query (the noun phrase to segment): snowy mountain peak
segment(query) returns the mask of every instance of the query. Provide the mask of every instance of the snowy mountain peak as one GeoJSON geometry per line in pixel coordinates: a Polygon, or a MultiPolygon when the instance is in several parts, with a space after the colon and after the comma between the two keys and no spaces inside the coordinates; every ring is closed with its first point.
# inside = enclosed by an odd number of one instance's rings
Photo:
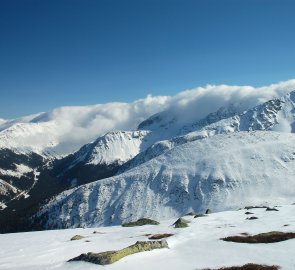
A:
{"type": "Polygon", "coordinates": [[[291,133],[295,130],[293,128],[295,121],[295,104],[294,102],[295,90],[279,99],[270,100],[262,104],[256,106],[239,114],[236,105],[229,108],[220,108],[217,112],[209,114],[207,117],[190,126],[186,126],[180,133],[185,134],[194,131],[201,131],[206,132],[209,137],[216,134],[228,133],[240,131],[269,130],[289,132],[291,133]]]}
{"type": "Polygon", "coordinates": [[[110,132],[103,136],[97,139],[94,143],[90,144],[91,146],[91,153],[88,152],[86,164],[91,164],[95,165],[100,164],[109,164],[114,163],[115,160],[118,164],[122,164],[135,156],[141,151],[146,150],[144,145],[145,139],[149,133],[148,131],[116,131],[114,132],[110,132]]]}
{"type": "Polygon", "coordinates": [[[196,122],[189,125],[184,126],[179,132],[179,134],[185,134],[192,131],[199,130],[211,124],[215,123],[219,121],[233,116],[238,114],[240,109],[239,108],[239,104],[230,104],[229,106],[225,107],[223,106],[219,108],[216,112],[213,112],[208,115],[204,118],[196,122]]]}
{"type": "Polygon", "coordinates": [[[150,143],[148,143],[149,131],[115,131],[105,134],[93,142],[86,145],[76,152],[59,161],[55,170],[58,172],[57,177],[73,184],[70,185],[74,186],[96,180],[112,176],[117,172],[118,168],[141,152],[145,150],[150,143]]]}
{"type": "Polygon", "coordinates": [[[41,123],[28,122],[30,123],[16,123],[12,125],[0,132],[0,148],[8,148],[21,153],[26,153],[33,152],[46,155],[49,154],[54,154],[55,151],[53,149],[58,146],[59,142],[54,136],[56,132],[55,128],[53,123],[49,122],[40,124],[41,123]]]}

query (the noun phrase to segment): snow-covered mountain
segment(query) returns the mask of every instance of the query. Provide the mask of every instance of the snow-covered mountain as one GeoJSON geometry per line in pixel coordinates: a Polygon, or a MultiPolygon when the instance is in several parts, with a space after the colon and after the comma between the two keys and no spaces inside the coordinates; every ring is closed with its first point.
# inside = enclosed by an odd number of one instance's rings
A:
{"type": "Polygon", "coordinates": [[[10,150],[6,149],[0,149],[0,202],[2,206],[0,208],[4,209],[9,202],[13,200],[19,199],[23,199],[27,197],[29,193],[36,183],[38,178],[40,168],[45,162],[44,158],[34,153],[24,154],[16,153],[10,150]]]}
{"type": "Polygon", "coordinates": [[[44,156],[64,156],[75,152],[84,145],[93,141],[109,132],[117,130],[130,130],[135,129],[139,123],[151,115],[162,110],[166,107],[165,103],[168,97],[155,97],[148,96],[147,98],[136,101],[132,103],[115,103],[99,104],[91,106],[71,107],[65,107],[57,108],[49,112],[32,115],[17,119],[0,121],[0,149],[5,148],[24,153],[30,152],[34,152],[44,156]]]}
{"type": "Polygon", "coordinates": [[[148,217],[159,219],[175,217],[191,211],[199,211],[210,208],[214,211],[238,208],[250,204],[280,203],[293,201],[295,190],[291,187],[295,186],[295,154],[294,149],[295,137],[293,133],[261,132],[240,132],[227,135],[219,135],[203,140],[199,140],[183,144],[143,164],[117,176],[85,185],[65,192],[54,198],[40,210],[34,220],[39,226],[40,222],[44,228],[59,228],[119,224],[123,221],[137,220],[142,217],[148,217]]]}
{"type": "MultiPolygon", "coordinates": [[[[215,130],[216,133],[224,133],[233,131],[260,130],[270,130],[274,128],[278,131],[293,132],[293,129],[295,121],[295,91],[293,91],[280,98],[271,100],[244,111],[242,110],[243,106],[240,104],[230,104],[226,107],[220,107],[217,111],[209,113],[207,116],[195,122],[193,117],[191,117],[191,123],[187,124],[184,126],[180,125],[178,120],[175,115],[169,114],[169,111],[164,111],[153,116],[141,123],[138,128],[153,131],[153,132],[162,134],[162,139],[166,139],[166,137],[178,136],[189,132],[201,130],[215,130]]],[[[177,118],[182,117],[179,114],[177,118]]]]}
{"type": "Polygon", "coordinates": [[[94,165],[101,164],[111,164],[115,162],[121,165],[135,156],[146,148],[145,144],[148,144],[147,139],[149,132],[147,131],[119,131],[117,132],[110,132],[103,136],[98,138],[95,142],[87,145],[80,149],[80,151],[75,154],[74,164],[81,162],[94,165]]]}
{"type": "Polygon", "coordinates": [[[163,121],[165,124],[160,124],[162,121],[158,114],[140,124],[139,128],[145,127],[148,128],[151,124],[151,137],[158,138],[169,138],[169,132],[172,130],[170,137],[176,134],[179,134],[171,139],[158,141],[139,154],[134,158],[123,165],[119,171],[120,173],[137,166],[151,159],[160,155],[176,146],[189,142],[206,138],[219,134],[227,134],[241,131],[264,130],[295,133],[295,91],[293,91],[279,99],[270,100],[251,109],[238,114],[239,108],[233,105],[227,107],[222,107],[215,112],[196,122],[177,129],[173,126],[172,122],[168,125],[165,118],[163,121]],[[156,129],[152,119],[157,119],[156,129]],[[165,129],[164,133],[162,129],[165,129]]]}
{"type": "Polygon", "coordinates": [[[35,208],[41,201],[60,192],[69,188],[94,181],[100,179],[113,176],[121,165],[138,154],[141,151],[145,150],[146,144],[149,145],[148,138],[149,132],[139,131],[132,131],[128,132],[112,132],[100,137],[94,142],[86,145],[76,152],[64,158],[58,159],[47,158],[32,152],[24,153],[16,153],[9,149],[4,149],[0,150],[1,155],[0,160],[0,211],[1,225],[3,221],[12,215],[16,217],[27,213],[27,209],[35,208]]]}
{"type": "Polygon", "coordinates": [[[70,186],[75,186],[111,176],[115,174],[122,165],[146,149],[151,143],[149,140],[149,131],[118,131],[116,132],[111,132],[99,138],[95,141],[82,147],[82,148],[73,154],[68,156],[67,157],[56,162],[54,169],[57,178],[61,179],[61,181],[68,182],[70,186]]]}
{"type": "MultiPolygon", "coordinates": [[[[28,214],[38,210],[38,203],[45,203],[35,225],[41,220],[41,227],[62,227],[99,224],[114,224],[146,214],[157,217],[169,217],[177,215],[190,208],[197,210],[211,205],[211,196],[217,202],[213,206],[217,210],[235,207],[233,198],[230,205],[220,207],[214,184],[216,179],[214,168],[221,166],[220,173],[223,180],[236,188],[234,192],[239,192],[239,187],[243,189],[249,178],[253,179],[249,186],[258,185],[255,173],[260,176],[262,182],[270,181],[271,185],[283,175],[283,171],[288,169],[292,176],[294,164],[285,168],[281,167],[277,178],[268,179],[268,167],[265,167],[263,173],[259,174],[259,168],[252,165],[250,156],[257,153],[255,146],[263,153],[262,158],[266,160],[271,172],[277,174],[273,170],[276,160],[282,159],[283,152],[278,151],[272,156],[267,156],[266,148],[273,144],[286,151],[292,149],[292,143],[284,145],[284,140],[293,141],[295,122],[295,90],[282,97],[270,100],[263,103],[254,98],[255,102],[260,104],[245,110],[252,103],[248,101],[246,105],[238,102],[231,103],[227,99],[226,104],[215,111],[208,110],[209,114],[203,117],[199,115],[191,115],[185,120],[191,110],[192,104],[173,111],[169,108],[148,118],[138,126],[138,130],[109,132],[74,152],[75,131],[78,125],[85,132],[89,123],[89,117],[93,119],[97,117],[97,111],[93,112],[92,107],[86,115],[73,108],[64,108],[57,115],[63,114],[62,121],[51,112],[24,118],[22,124],[18,121],[5,121],[2,126],[0,148],[17,156],[37,155],[43,161],[36,166],[30,166],[20,160],[14,164],[12,169],[0,166],[0,176],[6,174],[8,178],[1,178],[1,209],[5,208],[0,214],[14,211],[15,217],[20,212],[28,214]],[[237,178],[228,176],[231,168],[222,163],[233,157],[228,154],[234,151],[244,151],[244,144],[249,144],[246,157],[238,155],[232,166],[237,173],[237,178]],[[13,179],[16,175],[27,176],[32,186],[21,189],[16,185],[18,179],[13,179]],[[69,113],[74,115],[79,123],[73,128],[68,129],[64,120],[69,113]],[[203,183],[202,198],[194,199],[190,187],[203,183]],[[213,177],[204,178],[195,172],[204,170],[200,162],[212,170],[213,177]],[[218,153],[220,160],[210,161],[205,148],[211,153],[218,153]],[[256,168],[251,172],[241,170],[233,165],[256,168]],[[62,195],[53,198],[47,206],[44,200],[63,191],[62,195]],[[218,147],[225,143],[233,147],[229,151],[218,147]],[[162,181],[172,193],[162,193],[162,181]],[[63,137],[64,130],[71,131],[73,139],[68,140],[69,134],[63,137]],[[55,156],[68,151],[72,154],[56,159],[55,156]],[[42,224],[44,217],[51,216],[50,223],[42,224]],[[146,213],[137,210],[146,205],[146,213]],[[189,159],[179,160],[179,156],[188,156],[189,159]],[[143,186],[149,186],[151,182],[155,186],[151,189],[143,186]],[[33,148],[31,146],[36,138],[36,143],[33,148]],[[7,203],[12,197],[13,203],[7,203]],[[49,129],[44,133],[44,126],[49,129]],[[71,190],[64,191],[72,187],[77,187],[71,190]],[[63,214],[59,215],[60,207],[63,214]],[[251,133],[251,131],[265,131],[251,133]],[[183,179],[183,183],[177,179],[183,179]],[[35,172],[39,173],[37,178],[35,172]],[[158,209],[154,204],[159,205],[158,209]]],[[[221,185],[221,197],[228,193],[234,197],[227,186],[221,185]]],[[[281,188],[278,188],[278,195],[283,197],[281,188]]],[[[81,143],[81,133],[77,142],[81,143]]],[[[2,161],[10,160],[3,156],[2,161]]],[[[253,194],[252,199],[260,194],[253,194]]],[[[89,134],[83,138],[89,138],[89,134]]]]}

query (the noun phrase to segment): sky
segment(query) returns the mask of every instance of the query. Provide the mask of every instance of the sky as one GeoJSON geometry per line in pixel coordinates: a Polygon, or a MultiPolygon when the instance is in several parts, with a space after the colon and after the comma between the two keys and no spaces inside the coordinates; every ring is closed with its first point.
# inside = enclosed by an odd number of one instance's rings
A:
{"type": "Polygon", "coordinates": [[[295,78],[295,37],[294,33],[295,19],[294,13],[295,1],[289,0],[164,0],[99,0],[0,0],[0,118],[14,118],[24,115],[50,110],[56,107],[72,105],[88,105],[115,101],[130,102],[151,95],[174,95],[183,90],[210,84],[247,85],[260,86],[295,78]]]}

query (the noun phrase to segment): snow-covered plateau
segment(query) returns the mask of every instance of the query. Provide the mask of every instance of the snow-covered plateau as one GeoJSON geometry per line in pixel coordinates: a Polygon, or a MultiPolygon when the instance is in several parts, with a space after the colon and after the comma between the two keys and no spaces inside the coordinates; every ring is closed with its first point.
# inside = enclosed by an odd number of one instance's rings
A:
{"type": "Polygon", "coordinates": [[[176,219],[161,220],[160,225],[150,225],[128,228],[119,226],[79,229],[56,230],[36,232],[6,234],[0,235],[0,270],[48,270],[52,269],[59,270],[91,269],[122,270],[138,269],[147,270],[153,269],[188,270],[215,269],[221,267],[238,266],[250,263],[281,266],[280,270],[295,270],[294,252],[295,248],[295,239],[276,243],[260,244],[235,243],[222,241],[221,238],[234,235],[266,233],[271,231],[290,232],[295,232],[295,205],[283,205],[275,207],[280,211],[268,211],[264,208],[251,209],[252,215],[258,218],[254,220],[245,219],[250,216],[245,214],[247,210],[224,211],[197,218],[187,216],[183,217],[189,221],[189,227],[177,229],[172,226],[176,219]],[[111,265],[101,266],[84,262],[66,262],[70,259],[83,253],[92,252],[101,252],[120,249],[133,244],[137,241],[144,241],[148,240],[147,234],[169,233],[174,235],[166,239],[170,249],[161,249],[134,254],[126,257],[111,265]],[[69,241],[75,235],[86,237],[80,240],[69,241]]]}

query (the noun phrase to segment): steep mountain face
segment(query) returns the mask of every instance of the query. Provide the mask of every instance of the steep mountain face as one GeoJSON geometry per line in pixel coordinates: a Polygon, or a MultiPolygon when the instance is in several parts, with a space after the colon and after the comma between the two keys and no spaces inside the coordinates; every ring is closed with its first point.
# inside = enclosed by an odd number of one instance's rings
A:
{"type": "Polygon", "coordinates": [[[150,145],[149,138],[149,131],[119,131],[117,132],[111,132],[99,138],[95,141],[82,147],[79,151],[57,162],[53,169],[53,171],[57,178],[63,182],[67,182],[71,187],[91,182],[100,179],[106,178],[114,175],[123,164],[134,157],[139,153],[144,150],[150,145]]]}
{"type": "Polygon", "coordinates": [[[95,182],[64,192],[50,201],[34,218],[35,226],[40,225],[44,228],[60,228],[85,226],[111,225],[144,217],[150,217],[158,219],[178,216],[193,210],[198,211],[210,208],[214,211],[238,208],[248,204],[257,204],[270,202],[291,202],[295,194],[295,190],[290,188],[295,185],[295,155],[294,148],[295,138],[294,134],[274,132],[240,132],[227,135],[219,135],[200,141],[196,141],[183,144],[149,161],[118,176],[95,182]]]}
{"type": "Polygon", "coordinates": [[[24,220],[32,213],[38,209],[40,203],[49,198],[67,189],[101,179],[113,176],[121,165],[145,149],[150,143],[148,138],[149,132],[142,131],[118,132],[109,133],[99,138],[92,143],[86,145],[75,153],[64,158],[58,159],[47,159],[34,153],[29,154],[16,154],[11,150],[5,150],[14,156],[14,160],[3,153],[0,165],[0,173],[7,182],[1,179],[0,186],[0,199],[2,212],[0,211],[0,226],[9,228],[10,231],[16,229],[11,224],[19,223],[20,220],[24,220]],[[26,166],[25,159],[33,160],[32,155],[40,157],[40,162],[35,164],[30,164],[31,167],[26,166]],[[23,185],[20,189],[19,183],[23,185]],[[19,164],[14,163],[19,162],[19,164]]]}
{"type": "Polygon", "coordinates": [[[14,152],[8,149],[0,149],[0,201],[4,209],[10,201],[15,200],[26,197],[36,182],[38,174],[38,169],[45,163],[44,158],[34,153],[26,154],[14,152]]]}
{"type": "MultiPolygon", "coordinates": [[[[54,183],[49,181],[44,185],[46,181],[44,177],[39,178],[43,171],[43,168],[48,161],[46,158],[35,153],[30,152],[26,153],[14,151],[10,149],[0,149],[0,229],[5,231],[6,225],[11,224],[15,225],[19,221],[21,216],[25,213],[25,209],[30,206],[37,204],[44,198],[50,195],[50,189],[53,189],[47,187],[54,183]]],[[[53,195],[58,193],[51,193],[53,195]]],[[[59,191],[65,190],[63,189],[59,191]]]]}

